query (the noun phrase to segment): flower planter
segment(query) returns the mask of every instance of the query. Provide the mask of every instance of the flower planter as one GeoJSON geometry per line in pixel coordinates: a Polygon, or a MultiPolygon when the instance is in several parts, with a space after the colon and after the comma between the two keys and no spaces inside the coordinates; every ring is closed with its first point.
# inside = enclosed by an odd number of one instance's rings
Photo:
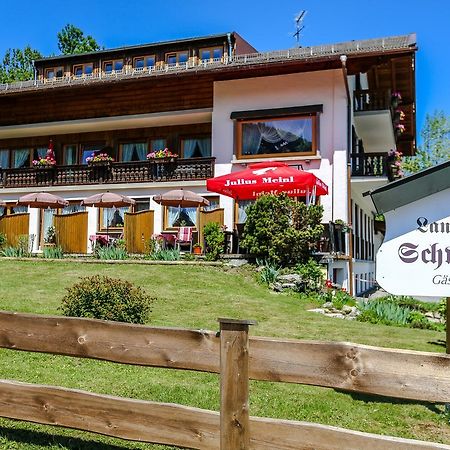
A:
{"type": "Polygon", "coordinates": [[[200,247],[195,247],[194,245],[193,249],[193,253],[196,255],[201,255],[202,253],[202,248],[200,247]]]}
{"type": "Polygon", "coordinates": [[[36,165],[32,167],[37,170],[53,170],[55,167],[55,165],[36,165]]]}

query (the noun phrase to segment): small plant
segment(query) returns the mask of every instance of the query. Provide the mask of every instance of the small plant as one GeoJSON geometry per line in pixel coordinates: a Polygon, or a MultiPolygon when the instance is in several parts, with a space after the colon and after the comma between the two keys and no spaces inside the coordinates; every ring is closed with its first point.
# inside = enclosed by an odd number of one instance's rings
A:
{"type": "Polygon", "coordinates": [[[323,292],[319,294],[319,300],[321,304],[332,303],[333,307],[340,310],[345,306],[356,306],[356,302],[354,298],[350,295],[349,295],[345,289],[336,289],[332,287],[327,282],[326,288],[323,292]]]}
{"type": "Polygon", "coordinates": [[[336,225],[341,228],[342,232],[346,233],[350,233],[351,231],[351,226],[341,219],[337,219],[334,221],[335,225],[336,225]]]}
{"type": "Polygon", "coordinates": [[[19,257],[18,252],[16,247],[8,246],[1,251],[1,255],[5,257],[19,257]]]}
{"type": "Polygon", "coordinates": [[[408,324],[408,319],[412,311],[407,307],[401,306],[392,301],[386,301],[375,299],[374,300],[362,301],[358,303],[358,308],[362,311],[358,318],[359,321],[374,323],[379,323],[388,325],[405,326],[408,324]]]}
{"type": "Polygon", "coordinates": [[[7,235],[4,233],[0,232],[0,249],[4,248],[6,246],[7,242],[7,235]]]}
{"type": "Polygon", "coordinates": [[[177,249],[161,249],[155,251],[149,255],[148,254],[148,259],[152,260],[167,261],[174,261],[179,260],[181,259],[181,255],[179,250],[177,249]]]}
{"type": "Polygon", "coordinates": [[[45,243],[56,243],[56,229],[54,226],[50,226],[47,230],[44,240],[45,243]]]}
{"type": "Polygon", "coordinates": [[[55,166],[56,164],[55,156],[53,150],[54,149],[49,148],[46,153],[46,156],[32,161],[32,165],[35,167],[50,166],[55,166]]]}
{"type": "Polygon", "coordinates": [[[62,248],[59,246],[55,247],[44,247],[43,250],[43,258],[50,259],[61,259],[65,256],[64,255],[62,248]]]}
{"type": "Polygon", "coordinates": [[[218,260],[220,256],[224,250],[224,245],[225,237],[223,228],[218,224],[213,222],[209,222],[203,227],[204,238],[206,246],[206,260],[218,260]]]}
{"type": "Polygon", "coordinates": [[[124,260],[128,258],[128,254],[125,248],[113,246],[96,246],[94,253],[95,257],[101,260],[124,260]]]}
{"type": "Polygon", "coordinates": [[[261,262],[257,260],[257,264],[262,267],[261,271],[260,272],[260,281],[268,285],[272,284],[276,281],[278,276],[280,272],[280,268],[272,263],[268,260],[263,260],[265,261],[261,262]]]}
{"type": "Polygon", "coordinates": [[[325,276],[322,266],[313,259],[310,259],[305,263],[297,265],[296,270],[301,276],[304,284],[307,291],[319,291],[323,285],[325,276]]]}
{"type": "Polygon", "coordinates": [[[153,299],[140,288],[133,285],[127,281],[112,278],[105,276],[96,275],[94,276],[81,278],[79,282],[66,289],[67,293],[63,298],[60,308],[64,316],[81,317],[126,322],[130,323],[143,324],[147,322],[151,309],[150,309],[153,299]]]}

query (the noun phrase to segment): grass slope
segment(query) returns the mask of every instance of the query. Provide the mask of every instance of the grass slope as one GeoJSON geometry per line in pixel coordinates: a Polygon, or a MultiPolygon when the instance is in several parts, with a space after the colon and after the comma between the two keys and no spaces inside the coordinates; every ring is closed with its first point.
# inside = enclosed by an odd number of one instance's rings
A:
{"type": "MultiPolygon", "coordinates": [[[[440,341],[446,338],[443,333],[405,328],[398,328],[332,319],[307,311],[308,303],[300,302],[295,295],[273,293],[257,283],[249,271],[214,267],[113,265],[34,261],[19,262],[0,260],[0,309],[45,314],[59,314],[58,307],[65,290],[81,276],[103,274],[128,280],[141,286],[157,299],[153,306],[151,325],[217,330],[217,317],[256,319],[259,325],[250,328],[253,335],[285,337],[301,339],[347,341],[373,345],[429,351],[444,351],[440,341]]],[[[304,420],[375,433],[450,443],[450,429],[441,405],[409,402],[344,393],[329,389],[279,383],[251,382],[250,414],[260,416],[304,420]]],[[[161,369],[133,367],[104,362],[5,350],[0,350],[0,378],[69,387],[134,398],[176,403],[214,410],[219,410],[219,381],[216,375],[161,369]]],[[[0,419],[0,449],[166,449],[170,447],[122,441],[82,432],[0,419]]]]}

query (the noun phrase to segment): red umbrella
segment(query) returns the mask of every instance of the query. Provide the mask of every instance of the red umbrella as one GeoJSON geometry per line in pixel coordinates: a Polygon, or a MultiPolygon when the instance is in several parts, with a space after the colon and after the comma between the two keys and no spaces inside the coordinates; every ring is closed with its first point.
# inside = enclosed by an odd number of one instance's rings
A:
{"type": "Polygon", "coordinates": [[[268,194],[276,194],[285,193],[289,196],[294,197],[300,197],[315,193],[318,196],[328,194],[328,187],[324,182],[311,173],[297,169],[281,162],[264,162],[250,165],[247,169],[207,180],[207,189],[236,199],[245,200],[253,200],[261,195],[268,194]]]}
{"type": "Polygon", "coordinates": [[[29,206],[35,208],[53,208],[53,209],[66,206],[70,203],[61,197],[54,195],[55,194],[40,192],[42,193],[32,193],[19,197],[16,205],[29,206]]]}

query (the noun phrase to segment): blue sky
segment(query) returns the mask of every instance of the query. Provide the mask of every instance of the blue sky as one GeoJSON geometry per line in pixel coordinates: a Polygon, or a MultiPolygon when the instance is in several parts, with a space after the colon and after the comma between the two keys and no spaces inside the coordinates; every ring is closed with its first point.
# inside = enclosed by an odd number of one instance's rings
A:
{"type": "Polygon", "coordinates": [[[450,0],[410,0],[406,2],[387,0],[301,0],[297,1],[285,0],[270,1],[266,0],[191,1],[107,0],[76,2],[22,0],[4,5],[0,16],[0,56],[10,47],[22,47],[29,44],[46,55],[58,53],[56,34],[68,22],[80,27],[86,34],[92,34],[99,43],[107,48],[231,31],[237,31],[260,51],[290,48],[296,44],[292,36],[294,29],[294,16],[302,9],[306,9],[305,27],[301,41],[303,46],[410,33],[416,31],[419,48],[417,59],[417,119],[418,131],[422,127],[425,115],[441,109],[450,116],[450,47],[447,35],[450,17],[450,0]]]}

